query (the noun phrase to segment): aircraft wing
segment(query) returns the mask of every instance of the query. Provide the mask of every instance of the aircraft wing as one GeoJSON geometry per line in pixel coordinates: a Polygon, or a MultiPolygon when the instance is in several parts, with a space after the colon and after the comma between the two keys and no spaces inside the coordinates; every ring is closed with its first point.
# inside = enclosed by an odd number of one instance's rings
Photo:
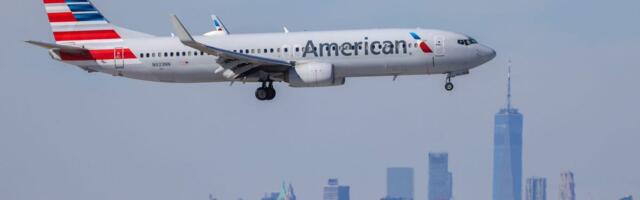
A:
{"type": "Polygon", "coordinates": [[[238,53],[228,50],[212,46],[198,42],[194,39],[176,15],[171,15],[171,20],[177,35],[181,42],[185,45],[212,55],[218,56],[217,62],[225,69],[217,70],[217,73],[223,73],[227,78],[234,79],[240,78],[247,75],[245,73],[255,68],[262,67],[272,67],[276,68],[280,67],[292,67],[295,62],[290,61],[275,59],[252,55],[238,53]]]}

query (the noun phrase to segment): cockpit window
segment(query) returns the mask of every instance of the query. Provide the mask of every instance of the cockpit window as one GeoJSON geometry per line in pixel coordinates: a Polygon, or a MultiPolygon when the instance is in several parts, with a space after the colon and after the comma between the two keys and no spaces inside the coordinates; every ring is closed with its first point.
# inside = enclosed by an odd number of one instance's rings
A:
{"type": "Polygon", "coordinates": [[[472,38],[467,38],[469,39],[461,39],[457,41],[458,43],[458,44],[466,46],[474,44],[477,44],[478,43],[477,40],[476,40],[472,38]]]}
{"type": "Polygon", "coordinates": [[[476,40],[473,38],[469,38],[469,43],[472,44],[477,44],[478,43],[477,40],[476,40]]]}

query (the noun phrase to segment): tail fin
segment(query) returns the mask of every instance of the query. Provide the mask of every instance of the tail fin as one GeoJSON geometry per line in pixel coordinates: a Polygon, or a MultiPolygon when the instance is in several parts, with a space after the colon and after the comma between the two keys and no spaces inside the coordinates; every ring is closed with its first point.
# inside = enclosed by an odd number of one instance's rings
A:
{"type": "Polygon", "coordinates": [[[215,29],[212,31],[205,34],[203,35],[207,36],[226,35],[230,34],[228,30],[224,25],[221,19],[215,15],[212,15],[213,24],[215,29]]]}
{"type": "Polygon", "coordinates": [[[111,24],[96,8],[89,0],[43,0],[56,43],[61,44],[65,44],[70,43],[74,44],[108,42],[118,42],[122,41],[121,35],[116,31],[116,27],[111,24]]]}

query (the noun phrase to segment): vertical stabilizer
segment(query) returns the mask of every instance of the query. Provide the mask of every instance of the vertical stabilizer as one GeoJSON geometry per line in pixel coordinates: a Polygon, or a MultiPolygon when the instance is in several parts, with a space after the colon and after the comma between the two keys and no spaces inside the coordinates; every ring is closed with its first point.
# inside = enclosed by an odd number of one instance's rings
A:
{"type": "Polygon", "coordinates": [[[212,20],[214,28],[214,30],[203,35],[208,36],[227,35],[229,35],[230,34],[228,30],[224,25],[221,19],[215,15],[212,15],[212,20]]]}

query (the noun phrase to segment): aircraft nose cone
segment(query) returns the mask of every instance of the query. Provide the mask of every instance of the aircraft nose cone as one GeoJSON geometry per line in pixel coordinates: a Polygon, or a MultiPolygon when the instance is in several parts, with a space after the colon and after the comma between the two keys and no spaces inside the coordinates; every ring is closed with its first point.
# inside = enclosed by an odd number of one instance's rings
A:
{"type": "Polygon", "coordinates": [[[484,45],[480,45],[477,50],[478,50],[478,56],[480,56],[484,62],[487,62],[495,58],[497,54],[495,50],[491,48],[484,45]]]}

